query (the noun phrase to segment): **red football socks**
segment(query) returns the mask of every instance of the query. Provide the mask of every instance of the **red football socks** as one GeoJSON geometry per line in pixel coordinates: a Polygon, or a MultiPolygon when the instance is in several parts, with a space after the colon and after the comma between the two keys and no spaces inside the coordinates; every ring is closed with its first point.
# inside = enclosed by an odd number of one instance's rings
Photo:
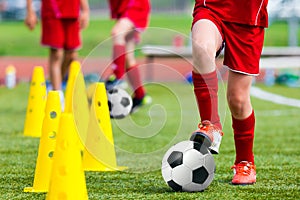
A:
{"type": "Polygon", "coordinates": [[[134,97],[138,99],[142,99],[145,95],[145,90],[142,84],[141,77],[139,72],[138,65],[136,65],[127,69],[127,74],[126,74],[131,85],[134,91],[134,97]]]}
{"type": "Polygon", "coordinates": [[[125,45],[114,45],[113,48],[113,53],[114,73],[117,79],[122,79],[124,75],[125,71],[125,64],[126,50],[125,45]]]}
{"type": "Polygon", "coordinates": [[[236,118],[232,117],[232,125],[234,132],[234,137],[236,152],[236,157],[235,164],[236,164],[242,161],[246,161],[251,162],[254,164],[254,158],[253,149],[254,137],[255,119],[254,110],[251,115],[247,118],[242,120],[234,119],[236,118]]]}
{"type": "Polygon", "coordinates": [[[216,71],[213,71],[213,72],[205,74],[200,74],[193,72],[192,75],[194,87],[194,91],[198,105],[201,120],[207,120],[211,121],[211,123],[217,126],[222,130],[222,125],[221,125],[219,116],[218,111],[218,80],[216,71]]]}

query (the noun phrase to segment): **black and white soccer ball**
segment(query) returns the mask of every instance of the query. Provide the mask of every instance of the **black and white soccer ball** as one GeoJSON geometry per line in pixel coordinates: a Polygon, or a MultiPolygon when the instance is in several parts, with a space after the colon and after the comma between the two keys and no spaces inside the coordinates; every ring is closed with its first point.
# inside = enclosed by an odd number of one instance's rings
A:
{"type": "Polygon", "coordinates": [[[130,95],[123,89],[115,87],[107,91],[108,103],[110,114],[111,118],[120,119],[124,118],[125,117],[129,114],[130,114],[132,107],[132,99],[130,95]]]}
{"type": "Polygon", "coordinates": [[[165,154],[162,161],[162,166],[161,170],[164,180],[174,191],[178,191],[193,192],[203,191],[210,185],[213,180],[215,171],[215,164],[213,156],[205,145],[196,142],[190,141],[182,141],[172,146],[165,154]]]}

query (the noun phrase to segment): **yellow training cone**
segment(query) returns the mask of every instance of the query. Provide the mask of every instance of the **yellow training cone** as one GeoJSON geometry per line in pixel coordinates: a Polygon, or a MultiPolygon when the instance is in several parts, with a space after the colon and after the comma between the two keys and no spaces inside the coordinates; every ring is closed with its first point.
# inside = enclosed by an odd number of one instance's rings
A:
{"type": "Polygon", "coordinates": [[[88,101],[86,93],[86,88],[83,73],[79,71],[76,78],[74,83],[73,98],[72,112],[74,116],[76,126],[82,146],[85,144],[88,127],[89,119],[89,114],[88,101]]]}
{"type": "Polygon", "coordinates": [[[24,188],[24,192],[47,192],[49,188],[50,179],[52,168],[53,156],[56,144],[56,136],[58,129],[60,118],[61,112],[60,97],[58,91],[49,91],[47,98],[46,106],[45,111],[45,116],[43,121],[42,134],[40,140],[37,160],[36,164],[34,180],[33,187],[28,187],[24,188]]]}
{"type": "MultiPolygon", "coordinates": [[[[90,110],[90,118],[87,136],[85,145],[86,151],[84,152],[83,161],[84,170],[89,171],[110,171],[123,170],[128,168],[124,167],[117,166],[116,156],[113,137],[107,98],[106,91],[104,83],[95,83],[90,86],[89,90],[94,90],[94,93],[90,110]]],[[[88,91],[88,95],[92,92],[88,91]]]]}
{"type": "Polygon", "coordinates": [[[65,112],[68,112],[73,114],[75,120],[77,132],[81,142],[81,147],[82,151],[84,148],[84,144],[86,139],[87,127],[88,129],[89,115],[88,102],[86,92],[86,88],[83,74],[80,69],[80,63],[77,61],[73,61],[70,66],[70,73],[67,85],[66,94],[66,99],[65,106],[66,104],[65,112]]]}
{"type": "Polygon", "coordinates": [[[82,162],[81,153],[80,149],[78,145],[78,139],[75,126],[73,114],[69,113],[62,113],[61,115],[57,137],[56,146],[53,158],[53,164],[50,185],[46,200],[68,200],[66,199],[74,200],[72,199],[81,200],[88,199],[84,172],[82,166],[82,162]]]}
{"type": "Polygon", "coordinates": [[[65,105],[64,112],[72,112],[73,98],[73,94],[75,82],[77,78],[79,71],[80,73],[81,67],[81,66],[79,62],[77,61],[73,61],[72,63],[71,61],[70,67],[69,74],[68,78],[67,83],[65,94],[65,105]]]}
{"type": "Polygon", "coordinates": [[[29,95],[25,121],[24,126],[24,136],[40,137],[42,132],[42,127],[44,116],[46,97],[47,93],[46,92],[46,88],[43,67],[38,66],[34,68],[33,74],[30,86],[30,90],[29,95]]]}

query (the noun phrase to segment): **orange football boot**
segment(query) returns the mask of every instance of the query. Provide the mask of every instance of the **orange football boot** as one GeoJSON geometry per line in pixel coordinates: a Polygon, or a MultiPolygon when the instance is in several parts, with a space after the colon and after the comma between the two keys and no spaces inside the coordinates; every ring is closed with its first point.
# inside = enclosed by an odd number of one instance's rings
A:
{"type": "Polygon", "coordinates": [[[208,147],[212,154],[217,154],[219,153],[219,149],[221,142],[223,134],[223,133],[217,126],[212,124],[210,121],[206,120],[205,120],[200,123],[199,123],[198,127],[199,129],[194,132],[191,137],[190,140],[193,141],[203,144],[207,147],[208,147]]]}
{"type": "Polygon", "coordinates": [[[241,161],[241,162],[231,167],[233,169],[234,175],[232,180],[232,184],[235,185],[245,185],[254,184],[256,181],[256,168],[254,164],[250,162],[246,161],[241,161]]]}

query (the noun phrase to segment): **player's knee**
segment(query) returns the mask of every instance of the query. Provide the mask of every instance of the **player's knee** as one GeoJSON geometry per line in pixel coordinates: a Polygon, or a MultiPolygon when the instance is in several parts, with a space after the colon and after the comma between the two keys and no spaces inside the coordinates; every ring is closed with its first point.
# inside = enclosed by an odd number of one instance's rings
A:
{"type": "Polygon", "coordinates": [[[239,110],[241,110],[246,101],[245,100],[242,95],[241,95],[237,93],[229,93],[228,92],[227,97],[228,104],[231,110],[234,111],[239,112],[239,110]]]}
{"type": "Polygon", "coordinates": [[[63,59],[63,50],[61,49],[51,49],[50,57],[52,61],[59,61],[63,59]]]}
{"type": "Polygon", "coordinates": [[[115,28],[111,30],[111,35],[112,37],[116,37],[118,34],[118,30],[116,30],[115,28]]]}
{"type": "Polygon", "coordinates": [[[126,34],[124,32],[120,31],[112,30],[111,34],[113,42],[116,44],[125,44],[126,40],[125,41],[126,34]]]}
{"type": "Polygon", "coordinates": [[[201,57],[205,57],[213,59],[215,58],[215,52],[216,54],[214,46],[211,42],[207,41],[195,41],[193,44],[193,50],[197,55],[201,57]]]}
{"type": "Polygon", "coordinates": [[[72,51],[74,50],[70,51],[69,51],[65,53],[65,59],[68,60],[73,61],[71,60],[76,60],[77,59],[77,55],[78,55],[77,51],[72,51]]]}
{"type": "Polygon", "coordinates": [[[238,117],[244,117],[246,113],[247,111],[248,113],[248,109],[249,105],[251,107],[250,101],[248,97],[245,97],[242,93],[238,93],[236,92],[234,93],[228,93],[227,96],[228,105],[230,109],[233,116],[238,117]]]}

